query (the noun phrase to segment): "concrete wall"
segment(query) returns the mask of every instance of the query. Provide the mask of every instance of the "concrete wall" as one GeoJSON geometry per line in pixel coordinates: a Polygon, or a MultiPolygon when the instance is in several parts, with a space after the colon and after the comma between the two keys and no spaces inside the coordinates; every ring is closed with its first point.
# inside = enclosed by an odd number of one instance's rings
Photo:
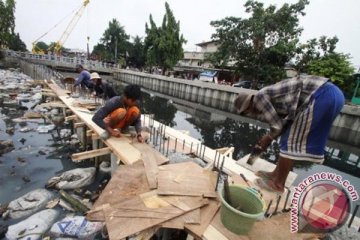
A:
{"type": "MultiPolygon", "coordinates": [[[[163,76],[144,73],[122,70],[114,73],[114,78],[122,82],[129,84],[139,84],[145,89],[172,97],[181,99],[213,108],[232,113],[236,113],[233,104],[234,101],[239,92],[244,91],[256,93],[257,91],[240,88],[236,88],[223,85],[217,85],[210,83],[172,78],[163,76]]],[[[328,139],[355,146],[360,146],[360,106],[350,105],[345,105],[341,112],[334,122],[328,139]]]]}

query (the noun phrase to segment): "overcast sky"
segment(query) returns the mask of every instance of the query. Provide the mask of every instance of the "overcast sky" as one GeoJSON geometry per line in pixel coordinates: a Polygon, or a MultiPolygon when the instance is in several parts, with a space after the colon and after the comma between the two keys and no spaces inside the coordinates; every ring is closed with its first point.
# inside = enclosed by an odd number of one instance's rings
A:
{"type": "MultiPolygon", "coordinates": [[[[126,33],[132,36],[140,35],[142,38],[145,34],[145,24],[149,19],[151,13],[155,21],[159,26],[165,13],[165,0],[91,0],[77,25],[66,41],[64,47],[86,49],[87,37],[90,36],[90,51],[97,44],[108,24],[111,19],[116,18],[125,29],[126,33]]],[[[304,41],[324,35],[331,37],[337,35],[339,40],[337,51],[351,54],[351,60],[356,67],[360,67],[360,0],[311,0],[305,11],[307,16],[301,17],[300,25],[304,28],[301,40],[304,41]]],[[[20,37],[27,45],[28,49],[32,49],[30,44],[63,19],[61,23],[40,40],[48,43],[59,39],[76,10],[80,8],[83,0],[16,0],[16,31],[20,33],[20,37]]],[[[243,5],[246,1],[236,0],[167,0],[176,18],[180,22],[181,32],[188,41],[185,47],[186,50],[197,50],[195,44],[205,41],[209,41],[214,30],[210,25],[210,21],[222,19],[227,16],[246,17],[243,5]]],[[[265,5],[272,4],[280,6],[284,3],[295,3],[295,0],[264,0],[265,5]]]]}

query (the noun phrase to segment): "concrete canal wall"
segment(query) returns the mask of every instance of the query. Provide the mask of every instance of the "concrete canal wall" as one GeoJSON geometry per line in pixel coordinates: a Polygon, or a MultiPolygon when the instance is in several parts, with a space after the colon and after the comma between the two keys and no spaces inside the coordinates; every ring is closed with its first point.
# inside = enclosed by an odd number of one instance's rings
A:
{"type": "MultiPolygon", "coordinates": [[[[244,91],[256,93],[256,91],[242,88],[236,88],[224,85],[217,85],[210,83],[173,78],[163,76],[125,70],[120,70],[114,73],[114,78],[119,81],[129,84],[138,84],[147,90],[163,94],[168,96],[185,100],[194,103],[199,104],[227,112],[236,113],[233,104],[234,101],[239,92],[244,91]]],[[[345,105],[341,112],[334,122],[330,134],[329,139],[338,142],[355,146],[360,146],[360,106],[350,105],[345,105]]]]}

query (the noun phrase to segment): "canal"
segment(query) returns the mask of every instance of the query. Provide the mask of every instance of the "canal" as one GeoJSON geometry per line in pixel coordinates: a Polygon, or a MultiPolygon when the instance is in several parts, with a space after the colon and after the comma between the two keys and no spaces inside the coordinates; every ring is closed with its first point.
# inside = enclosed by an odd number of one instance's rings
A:
{"type": "MultiPolygon", "coordinates": [[[[175,129],[188,131],[191,136],[201,141],[207,146],[215,149],[220,148],[233,146],[235,149],[233,155],[233,159],[239,159],[251,152],[252,147],[260,137],[268,131],[266,124],[258,121],[204,106],[179,99],[170,98],[155,92],[150,92],[144,91],[141,103],[142,112],[146,114],[154,114],[154,119],[162,123],[175,129]]],[[[294,183],[296,185],[308,176],[321,172],[332,172],[341,175],[343,180],[347,179],[356,189],[360,194],[360,148],[332,141],[328,141],[325,160],[322,165],[304,162],[295,164],[293,171],[299,175],[294,183]]],[[[275,164],[279,151],[278,142],[273,142],[266,153],[261,157],[275,164]]],[[[123,85],[109,76],[104,76],[104,79],[109,80],[114,84],[118,93],[122,93],[123,89],[123,85]]],[[[65,75],[76,77],[78,74],[70,73],[62,73],[65,75]]],[[[357,203],[360,203],[359,199],[357,203]]]]}
{"type": "MultiPolygon", "coordinates": [[[[165,96],[152,92],[144,92],[141,105],[143,113],[154,114],[154,119],[160,122],[175,129],[188,131],[191,136],[201,141],[207,146],[212,148],[233,147],[235,148],[233,156],[234,159],[239,159],[251,152],[253,144],[263,135],[268,131],[265,124],[252,119],[237,116],[199,105],[177,99],[171,99],[165,96]]],[[[295,164],[293,171],[299,175],[293,184],[297,185],[305,178],[315,173],[324,172],[332,172],[341,175],[344,180],[346,179],[350,181],[360,194],[360,151],[357,147],[343,145],[330,140],[326,150],[325,162],[321,165],[304,162],[295,164]]],[[[267,151],[262,157],[268,161],[276,164],[276,160],[279,153],[279,148],[278,143],[274,141],[267,151]]],[[[117,91],[121,94],[123,86],[118,84],[117,91]]]]}

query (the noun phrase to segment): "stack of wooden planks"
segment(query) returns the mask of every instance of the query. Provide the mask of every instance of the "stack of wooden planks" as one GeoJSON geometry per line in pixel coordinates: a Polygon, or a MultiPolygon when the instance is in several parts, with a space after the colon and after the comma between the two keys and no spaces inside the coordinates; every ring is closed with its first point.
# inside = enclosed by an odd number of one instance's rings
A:
{"type": "Polygon", "coordinates": [[[155,227],[161,227],[181,229],[186,229],[198,236],[201,236],[218,210],[219,206],[215,190],[216,175],[212,172],[204,169],[192,162],[187,162],[158,166],[153,157],[146,156],[143,162],[139,161],[131,165],[120,166],[117,170],[90,212],[86,215],[88,220],[99,221],[105,221],[110,239],[122,239],[148,229],[152,229],[155,227]]]}

